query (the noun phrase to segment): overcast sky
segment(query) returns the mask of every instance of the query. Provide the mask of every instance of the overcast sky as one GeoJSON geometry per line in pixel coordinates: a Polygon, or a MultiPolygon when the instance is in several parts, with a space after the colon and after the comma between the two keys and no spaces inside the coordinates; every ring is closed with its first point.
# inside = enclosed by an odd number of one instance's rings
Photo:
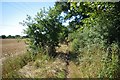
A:
{"type": "MultiPolygon", "coordinates": [[[[33,17],[36,15],[36,14],[40,9],[41,8],[45,7],[46,8],[50,7],[48,6],[53,7],[54,5],[54,1],[52,2],[53,1],[49,2],[50,1],[46,2],[39,2],[41,1],[37,2],[26,2],[29,0],[24,0],[24,2],[19,2],[20,1],[18,0],[7,0],[6,2],[4,1],[5,2],[0,2],[0,13],[2,13],[0,16],[0,35],[23,35],[23,29],[24,29],[26,28],[18,23],[21,22],[26,19],[26,16],[27,14],[33,17]],[[18,1],[18,2],[14,2],[17,1],[18,1]]],[[[39,0],[35,0],[37,1],[39,0]]]]}

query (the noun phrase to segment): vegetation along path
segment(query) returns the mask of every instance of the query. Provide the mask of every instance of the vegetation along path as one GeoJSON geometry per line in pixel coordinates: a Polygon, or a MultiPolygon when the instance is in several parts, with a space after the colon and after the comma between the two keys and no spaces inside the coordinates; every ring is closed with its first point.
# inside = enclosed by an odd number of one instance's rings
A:
{"type": "Polygon", "coordinates": [[[68,49],[69,49],[67,45],[62,44],[61,47],[56,48],[57,51],[56,51],[58,55],[53,59],[55,60],[46,60],[40,59],[40,56],[38,60],[37,58],[36,61],[34,61],[30,62],[18,71],[18,74],[25,77],[30,78],[28,77],[37,78],[46,78],[50,77],[51,78],[55,77],[60,78],[71,78],[78,77],[79,75],[78,69],[76,65],[73,61],[70,60],[70,53],[68,49]]]}

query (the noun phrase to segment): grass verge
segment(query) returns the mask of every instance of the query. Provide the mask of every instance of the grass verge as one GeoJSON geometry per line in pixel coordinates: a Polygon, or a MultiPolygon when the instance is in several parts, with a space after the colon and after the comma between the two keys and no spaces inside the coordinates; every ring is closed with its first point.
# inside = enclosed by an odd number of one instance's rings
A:
{"type": "Polygon", "coordinates": [[[12,57],[8,58],[2,62],[2,78],[12,78],[17,77],[15,78],[19,78],[22,76],[17,75],[17,70],[18,70],[24,66],[29,62],[32,61],[32,56],[31,58],[30,52],[26,52],[25,54],[18,56],[14,57],[10,58],[12,57]]]}

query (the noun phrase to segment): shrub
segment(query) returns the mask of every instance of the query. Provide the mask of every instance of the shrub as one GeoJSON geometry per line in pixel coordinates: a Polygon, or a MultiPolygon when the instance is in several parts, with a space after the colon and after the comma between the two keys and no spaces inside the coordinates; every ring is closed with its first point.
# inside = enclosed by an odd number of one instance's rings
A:
{"type": "Polygon", "coordinates": [[[120,55],[118,55],[120,52],[119,53],[119,48],[118,44],[114,43],[112,44],[111,45],[110,49],[111,47],[111,51],[108,51],[104,56],[102,61],[104,66],[103,67],[99,75],[99,77],[103,77],[112,78],[119,78],[120,77],[119,74],[120,70],[119,72],[120,68],[119,61],[120,61],[118,56],[120,55]],[[111,56],[108,55],[111,54],[111,56]]]}

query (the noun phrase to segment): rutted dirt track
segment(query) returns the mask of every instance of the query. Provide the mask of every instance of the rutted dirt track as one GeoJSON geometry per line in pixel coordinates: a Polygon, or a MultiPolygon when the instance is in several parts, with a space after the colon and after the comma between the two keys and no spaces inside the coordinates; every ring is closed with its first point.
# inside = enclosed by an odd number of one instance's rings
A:
{"type": "Polygon", "coordinates": [[[58,73],[57,71],[62,70],[60,69],[64,70],[65,74],[65,78],[75,78],[79,76],[80,74],[80,73],[75,63],[74,62],[69,60],[69,54],[70,54],[68,49],[69,49],[67,45],[61,45],[61,47],[57,48],[58,56],[54,61],[55,62],[48,61],[47,63],[47,60],[44,64],[44,66],[43,68],[41,63],[40,63],[41,61],[39,60],[39,64],[41,64],[41,67],[39,68],[35,68],[34,63],[35,62],[31,62],[29,63],[18,71],[19,74],[21,75],[21,74],[26,77],[28,78],[30,77],[34,78],[35,77],[39,77],[42,75],[43,78],[47,77],[45,76],[49,77],[55,74],[59,74],[58,73]],[[39,74],[40,76],[36,76],[39,74]],[[43,72],[45,73],[42,73],[43,72]]]}
{"type": "MultiPolygon", "coordinates": [[[[74,62],[70,60],[70,54],[72,54],[68,51],[70,51],[68,46],[67,45],[63,45],[57,50],[64,53],[65,53],[64,62],[65,60],[66,66],[66,70],[65,75],[66,73],[65,78],[75,78],[80,76],[80,73],[77,66],[74,62]]],[[[64,57],[64,54],[63,55],[64,57]]]]}

